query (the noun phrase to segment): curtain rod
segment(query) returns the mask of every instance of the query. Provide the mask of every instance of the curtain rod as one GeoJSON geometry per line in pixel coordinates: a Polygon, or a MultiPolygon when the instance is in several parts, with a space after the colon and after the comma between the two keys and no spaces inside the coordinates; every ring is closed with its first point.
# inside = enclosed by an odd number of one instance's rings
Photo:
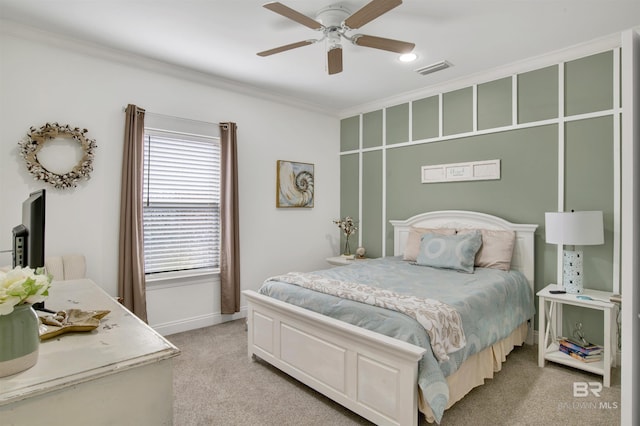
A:
{"type": "MultiPolygon", "coordinates": [[[[223,124],[224,123],[214,122],[210,122],[199,120],[168,115],[166,114],[155,113],[147,111],[145,111],[145,115],[151,115],[155,116],[181,120],[186,121],[198,123],[202,124],[217,125],[223,124]]],[[[123,107],[122,111],[125,112],[127,107],[123,107]]]]}

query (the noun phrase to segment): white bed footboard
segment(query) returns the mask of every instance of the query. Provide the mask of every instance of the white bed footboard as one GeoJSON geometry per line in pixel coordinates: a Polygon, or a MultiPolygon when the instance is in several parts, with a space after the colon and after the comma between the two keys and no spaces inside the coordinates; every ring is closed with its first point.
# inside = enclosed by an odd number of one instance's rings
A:
{"type": "Polygon", "coordinates": [[[417,385],[418,363],[426,349],[361,328],[248,290],[243,292],[248,301],[248,356],[255,355],[340,404],[379,425],[418,425],[417,385]]]}

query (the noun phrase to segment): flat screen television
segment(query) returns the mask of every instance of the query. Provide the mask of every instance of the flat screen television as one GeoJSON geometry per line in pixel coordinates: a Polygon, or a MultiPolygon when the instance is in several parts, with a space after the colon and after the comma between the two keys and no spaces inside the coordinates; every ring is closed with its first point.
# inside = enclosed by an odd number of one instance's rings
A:
{"type": "Polygon", "coordinates": [[[42,189],[31,193],[22,205],[22,223],[13,228],[13,266],[29,267],[34,269],[45,266],[45,223],[46,201],[46,191],[42,189]]]}

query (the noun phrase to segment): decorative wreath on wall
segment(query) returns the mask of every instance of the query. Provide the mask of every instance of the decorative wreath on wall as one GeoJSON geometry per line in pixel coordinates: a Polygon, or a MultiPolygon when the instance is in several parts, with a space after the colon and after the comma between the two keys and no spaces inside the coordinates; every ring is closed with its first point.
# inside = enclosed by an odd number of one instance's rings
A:
{"type": "Polygon", "coordinates": [[[57,188],[62,189],[76,187],[80,179],[90,179],[90,174],[93,170],[92,164],[94,156],[94,151],[97,146],[96,141],[86,137],[87,129],[73,128],[68,125],[61,126],[57,123],[47,123],[38,130],[31,126],[29,133],[19,143],[21,156],[25,159],[27,170],[33,175],[36,180],[41,180],[50,184],[57,188]],[[54,173],[48,170],[39,163],[37,154],[46,143],[57,138],[70,138],[80,143],[83,153],[82,159],[78,163],[73,169],[63,174],[54,173]]]}

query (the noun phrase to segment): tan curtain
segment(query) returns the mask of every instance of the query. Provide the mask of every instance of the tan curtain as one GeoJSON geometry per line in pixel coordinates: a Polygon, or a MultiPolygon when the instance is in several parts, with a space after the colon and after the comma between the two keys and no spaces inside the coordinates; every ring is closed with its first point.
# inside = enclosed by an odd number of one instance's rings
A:
{"type": "Polygon", "coordinates": [[[119,296],[125,306],[143,321],[147,322],[146,298],[144,268],[142,201],[144,145],[144,122],[145,110],[130,104],[126,110],[126,117],[122,168],[121,191],[119,245],[118,290],[119,296]]]}
{"type": "Polygon", "coordinates": [[[232,314],[240,311],[240,263],[238,205],[237,150],[237,127],[235,123],[220,123],[221,145],[221,241],[220,268],[221,296],[221,314],[232,314]]]}

